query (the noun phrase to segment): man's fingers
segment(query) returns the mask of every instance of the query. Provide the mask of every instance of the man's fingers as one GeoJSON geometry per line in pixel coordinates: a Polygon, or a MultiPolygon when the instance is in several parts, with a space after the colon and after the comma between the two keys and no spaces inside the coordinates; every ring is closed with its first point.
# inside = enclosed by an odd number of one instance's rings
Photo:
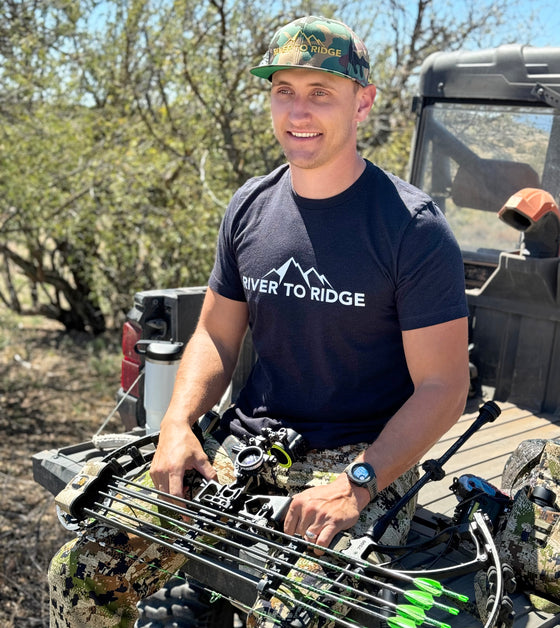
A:
{"type": "MultiPolygon", "coordinates": [[[[325,525],[319,528],[314,524],[307,529],[303,535],[304,539],[315,545],[328,548],[333,540],[338,530],[335,526],[329,525],[325,525]]],[[[325,553],[319,548],[317,546],[312,549],[317,556],[320,556],[325,553]]]]}
{"type": "Polygon", "coordinates": [[[284,532],[291,535],[299,534],[303,536],[305,532],[304,522],[302,518],[301,494],[297,494],[293,496],[284,519],[284,532]]]}
{"type": "MultiPolygon", "coordinates": [[[[169,474],[168,478],[169,482],[167,491],[164,491],[174,496],[182,498],[184,497],[184,483],[183,479],[185,474],[182,472],[180,473],[173,473],[169,474]]],[[[165,490],[164,488],[159,490],[165,490]]]]}
{"type": "MultiPolygon", "coordinates": [[[[328,548],[333,540],[336,534],[340,531],[336,526],[332,525],[326,525],[321,529],[315,542],[316,544],[326,548],[328,548]]],[[[321,555],[323,552],[316,549],[314,550],[317,555],[321,555]]]]}
{"type": "Polygon", "coordinates": [[[197,465],[196,469],[205,479],[210,480],[217,480],[218,476],[216,470],[212,466],[207,458],[203,461],[198,465],[197,465]]]}
{"type": "Polygon", "coordinates": [[[154,488],[160,491],[168,492],[168,475],[164,473],[159,472],[155,472],[152,467],[150,471],[150,475],[154,488]]]}
{"type": "Polygon", "coordinates": [[[290,508],[285,516],[284,521],[284,531],[286,534],[293,535],[295,534],[296,525],[297,523],[297,519],[290,508]]]}

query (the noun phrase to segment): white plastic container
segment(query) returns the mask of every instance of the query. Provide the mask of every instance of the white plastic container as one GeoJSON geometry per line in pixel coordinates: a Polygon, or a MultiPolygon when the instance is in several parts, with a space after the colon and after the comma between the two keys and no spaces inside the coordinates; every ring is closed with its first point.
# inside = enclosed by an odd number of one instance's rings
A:
{"type": "Polygon", "coordinates": [[[143,340],[138,342],[135,348],[137,352],[145,356],[144,387],[144,405],[146,417],[146,433],[150,434],[159,430],[162,419],[169,405],[184,344],[179,342],[159,341],[148,342],[143,340]]]}

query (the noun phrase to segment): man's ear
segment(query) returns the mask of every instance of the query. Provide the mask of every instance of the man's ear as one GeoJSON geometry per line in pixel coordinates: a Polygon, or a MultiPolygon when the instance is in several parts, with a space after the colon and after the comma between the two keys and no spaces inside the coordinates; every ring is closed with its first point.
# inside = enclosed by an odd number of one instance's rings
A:
{"type": "Polygon", "coordinates": [[[359,99],[357,113],[356,118],[358,122],[360,122],[366,119],[373,105],[375,99],[376,93],[376,89],[375,85],[371,84],[362,88],[359,93],[359,99]]]}

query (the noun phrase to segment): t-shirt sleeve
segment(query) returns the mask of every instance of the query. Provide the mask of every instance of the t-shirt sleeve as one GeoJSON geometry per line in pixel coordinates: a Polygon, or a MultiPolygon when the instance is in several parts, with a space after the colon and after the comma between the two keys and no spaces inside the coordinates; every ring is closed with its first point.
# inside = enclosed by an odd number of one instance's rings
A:
{"type": "Polygon", "coordinates": [[[214,266],[209,278],[208,284],[211,289],[222,296],[233,300],[242,301],[246,300],[238,268],[236,256],[233,247],[232,206],[230,205],[226,211],[220,227],[216,251],[214,266]]]}
{"type": "Polygon", "coordinates": [[[434,325],[468,316],[468,310],[465,292],[464,269],[461,252],[447,221],[441,212],[435,205],[430,203],[417,213],[406,229],[399,249],[396,294],[396,301],[401,330],[410,330],[434,325]]]}

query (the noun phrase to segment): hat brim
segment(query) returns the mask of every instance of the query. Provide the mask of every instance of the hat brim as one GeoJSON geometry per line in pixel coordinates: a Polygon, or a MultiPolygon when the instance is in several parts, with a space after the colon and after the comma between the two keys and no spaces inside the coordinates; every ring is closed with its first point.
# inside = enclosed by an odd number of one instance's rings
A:
{"type": "Polygon", "coordinates": [[[291,65],[260,65],[250,69],[250,73],[258,77],[271,80],[272,74],[280,70],[301,69],[306,69],[324,72],[345,78],[353,81],[365,87],[368,84],[347,75],[347,74],[326,68],[321,68],[313,65],[293,64],[291,65]]]}

